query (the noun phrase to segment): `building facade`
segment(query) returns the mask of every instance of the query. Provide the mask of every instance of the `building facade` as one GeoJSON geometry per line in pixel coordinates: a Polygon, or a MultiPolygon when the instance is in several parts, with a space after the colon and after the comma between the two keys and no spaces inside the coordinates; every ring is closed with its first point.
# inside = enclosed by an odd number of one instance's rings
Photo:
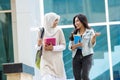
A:
{"type": "Polygon", "coordinates": [[[41,26],[43,26],[43,15],[48,12],[55,12],[61,16],[60,23],[58,26],[62,28],[64,32],[67,44],[66,49],[63,54],[64,57],[63,57],[65,65],[66,74],[68,79],[73,79],[72,66],[72,59],[71,55],[72,53],[67,49],[68,45],[70,33],[73,29],[72,20],[75,15],[81,13],[86,15],[88,19],[89,25],[90,26],[95,29],[95,31],[101,32],[101,36],[97,37],[97,41],[96,45],[94,49],[95,53],[94,52],[94,57],[92,69],[90,73],[90,76],[91,80],[119,80],[120,78],[120,60],[119,56],[120,56],[119,52],[120,46],[120,13],[120,0],[0,0],[0,80],[6,80],[4,75],[2,72],[2,64],[5,63],[21,62],[36,68],[35,69],[35,74],[34,79],[36,80],[40,80],[40,77],[37,77],[41,74],[39,72],[34,65],[35,53],[36,51],[34,47],[36,43],[36,31],[32,31],[31,28],[35,28],[41,26]]]}

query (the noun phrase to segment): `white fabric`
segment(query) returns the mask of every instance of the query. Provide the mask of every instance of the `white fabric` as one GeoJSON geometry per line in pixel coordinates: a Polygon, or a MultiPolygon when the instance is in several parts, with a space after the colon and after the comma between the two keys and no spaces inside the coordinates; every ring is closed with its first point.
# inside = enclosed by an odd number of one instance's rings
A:
{"type": "Polygon", "coordinates": [[[41,46],[38,46],[36,43],[35,48],[36,50],[40,50],[41,46]]]}
{"type": "Polygon", "coordinates": [[[53,28],[53,23],[57,18],[59,22],[60,16],[55,13],[51,12],[51,13],[46,14],[44,18],[44,22],[45,32],[46,32],[48,36],[54,36],[52,35],[57,34],[55,33],[59,30],[58,27],[53,28]]]}
{"type": "MultiPolygon", "coordinates": [[[[59,20],[60,18],[57,14],[53,13],[47,13],[45,16],[45,27],[44,25],[45,29],[45,33],[43,38],[43,42],[45,38],[51,37],[56,38],[56,45],[52,47],[54,47],[54,50],[52,51],[48,51],[44,50],[44,47],[43,49],[43,53],[41,57],[40,69],[42,78],[42,80],[66,80],[62,78],[65,78],[66,75],[65,74],[64,64],[63,57],[63,50],[65,50],[66,46],[65,38],[63,33],[62,29],[54,26],[54,27],[52,26],[53,24],[56,20],[57,19],[59,20]]],[[[45,45],[44,41],[43,44],[44,45],[45,45]]],[[[57,26],[57,23],[56,24],[57,26]]]]}
{"type": "MultiPolygon", "coordinates": [[[[42,75],[49,73],[57,77],[63,77],[64,75],[64,69],[63,54],[63,50],[65,50],[66,46],[65,40],[62,30],[59,29],[58,32],[52,37],[56,38],[56,46],[54,46],[54,50],[56,51],[45,51],[43,48],[43,53],[41,57],[41,74],[44,74],[42,75]],[[62,46],[64,47],[61,47],[62,46]]],[[[46,36],[46,33],[43,39],[46,38],[47,34],[46,36]]]]}
{"type": "Polygon", "coordinates": [[[66,80],[66,78],[59,78],[49,74],[47,74],[42,76],[41,75],[41,80],[66,80]]]}
{"type": "Polygon", "coordinates": [[[60,51],[65,50],[66,47],[63,45],[56,45],[58,46],[53,46],[53,51],[60,51]]]}

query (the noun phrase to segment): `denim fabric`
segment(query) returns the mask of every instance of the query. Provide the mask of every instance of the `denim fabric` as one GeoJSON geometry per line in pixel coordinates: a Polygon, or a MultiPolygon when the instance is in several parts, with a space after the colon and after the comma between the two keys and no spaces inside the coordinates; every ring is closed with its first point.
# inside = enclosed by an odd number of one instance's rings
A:
{"type": "Polygon", "coordinates": [[[86,56],[82,56],[82,53],[81,49],[78,49],[74,58],[73,59],[73,72],[75,80],[91,80],[89,78],[89,74],[92,64],[92,54],[86,56]]]}

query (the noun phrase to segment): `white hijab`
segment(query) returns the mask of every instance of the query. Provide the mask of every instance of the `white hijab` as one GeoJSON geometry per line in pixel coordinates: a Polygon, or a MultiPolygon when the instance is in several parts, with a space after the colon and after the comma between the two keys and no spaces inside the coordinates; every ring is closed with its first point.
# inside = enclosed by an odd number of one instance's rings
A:
{"type": "Polygon", "coordinates": [[[53,24],[56,19],[58,19],[58,22],[60,20],[60,16],[55,13],[51,12],[46,14],[45,15],[44,20],[44,24],[46,35],[50,37],[54,36],[59,29],[56,25],[56,27],[53,27],[53,24]]]}

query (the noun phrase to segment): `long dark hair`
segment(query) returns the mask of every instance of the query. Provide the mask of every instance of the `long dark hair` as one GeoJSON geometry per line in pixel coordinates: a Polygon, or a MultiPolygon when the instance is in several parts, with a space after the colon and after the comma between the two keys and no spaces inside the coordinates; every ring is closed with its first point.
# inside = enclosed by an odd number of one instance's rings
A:
{"type": "Polygon", "coordinates": [[[69,38],[72,42],[74,40],[73,35],[74,34],[78,34],[76,33],[80,30],[76,28],[75,21],[76,16],[77,17],[86,29],[90,29],[90,27],[88,25],[88,21],[85,15],[81,14],[77,14],[79,15],[74,16],[73,21],[74,29],[75,27],[74,32],[73,30],[69,38]]]}

